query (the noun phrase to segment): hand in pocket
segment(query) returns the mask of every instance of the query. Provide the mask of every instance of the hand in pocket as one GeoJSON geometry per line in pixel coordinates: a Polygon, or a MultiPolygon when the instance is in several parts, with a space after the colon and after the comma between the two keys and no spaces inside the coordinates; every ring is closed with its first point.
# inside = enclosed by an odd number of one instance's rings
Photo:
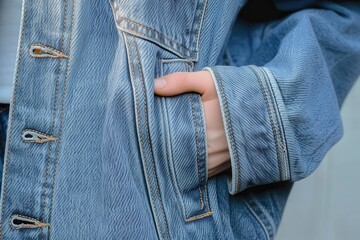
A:
{"type": "Polygon", "coordinates": [[[230,168],[230,158],[221,113],[220,106],[214,82],[209,72],[207,71],[200,71],[196,72],[177,72],[155,79],[154,86],[155,94],[161,96],[173,96],[188,92],[195,92],[200,94],[201,96],[204,107],[206,122],[206,127],[208,146],[208,176],[211,177],[230,168]]]}

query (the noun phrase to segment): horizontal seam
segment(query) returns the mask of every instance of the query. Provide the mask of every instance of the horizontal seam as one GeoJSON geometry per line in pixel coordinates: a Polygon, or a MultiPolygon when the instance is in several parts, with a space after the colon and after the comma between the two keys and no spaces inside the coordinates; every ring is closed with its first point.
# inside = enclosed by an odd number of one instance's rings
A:
{"type": "MultiPolygon", "coordinates": [[[[185,59],[188,59],[192,61],[195,61],[195,59],[191,57],[187,56],[187,55],[180,52],[176,49],[166,44],[159,42],[159,40],[152,37],[148,35],[146,35],[137,31],[128,29],[123,29],[121,26],[120,29],[122,31],[128,32],[127,33],[132,35],[135,36],[139,35],[141,37],[146,37],[152,40],[153,41],[158,42],[158,44],[166,45],[166,47],[170,48],[177,54],[185,59]]],[[[190,52],[193,54],[196,54],[192,52],[190,52]]],[[[169,51],[171,52],[170,49],[169,51]]]]}
{"type": "Polygon", "coordinates": [[[133,23],[134,24],[138,26],[139,27],[145,28],[155,32],[160,36],[170,41],[171,42],[172,42],[188,51],[193,52],[193,51],[187,48],[181,44],[169,38],[162,34],[157,30],[152,28],[139,23],[124,17],[121,17],[121,19],[127,22],[133,23]]]}
{"type": "Polygon", "coordinates": [[[209,211],[208,212],[197,215],[189,218],[185,219],[186,222],[190,222],[201,219],[207,217],[212,216],[213,212],[209,211]]]}

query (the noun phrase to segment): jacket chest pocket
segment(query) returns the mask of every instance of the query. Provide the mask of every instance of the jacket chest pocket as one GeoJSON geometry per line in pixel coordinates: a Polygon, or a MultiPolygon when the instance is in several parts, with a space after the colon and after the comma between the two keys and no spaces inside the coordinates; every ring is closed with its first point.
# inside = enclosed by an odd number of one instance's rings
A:
{"type": "Polygon", "coordinates": [[[171,215],[177,212],[181,212],[181,219],[188,222],[204,218],[212,215],[208,194],[207,179],[207,145],[205,116],[201,96],[196,93],[187,93],[176,96],[168,97],[154,96],[153,82],[155,78],[175,72],[193,71],[198,54],[198,42],[206,4],[206,0],[178,2],[165,1],[164,6],[157,4],[146,7],[141,4],[149,4],[151,1],[134,1],[111,0],[116,25],[126,45],[127,59],[129,66],[129,75],[133,91],[138,141],[151,206],[161,233],[167,232],[167,218],[175,221],[171,215]],[[155,17],[150,18],[148,8],[159,8],[155,17]],[[182,8],[179,11],[164,11],[166,7],[182,8]],[[140,13],[147,10],[147,14],[140,13]]]}
{"type": "Polygon", "coordinates": [[[208,196],[207,183],[207,144],[205,116],[201,96],[196,93],[185,93],[177,96],[163,97],[154,95],[153,82],[155,78],[175,72],[190,72],[194,69],[192,60],[177,58],[177,56],[153,43],[123,32],[124,40],[126,44],[129,66],[129,73],[135,104],[135,111],[140,152],[142,157],[144,171],[151,202],[155,215],[170,209],[170,214],[176,213],[173,202],[177,202],[177,210],[182,212],[182,218],[186,223],[212,215],[208,196]]]}
{"type": "MultiPolygon", "coordinates": [[[[187,93],[176,96],[168,97],[162,97],[157,100],[161,109],[162,119],[162,123],[165,127],[166,131],[166,140],[168,160],[173,183],[179,199],[183,212],[186,221],[193,221],[211,215],[207,189],[207,142],[205,116],[201,96],[196,93],[187,93]]],[[[160,75],[163,76],[175,72],[188,72],[193,70],[193,63],[182,59],[160,59],[159,63],[160,67],[160,75]]]]}
{"type": "Polygon", "coordinates": [[[181,1],[173,1],[166,0],[162,1],[142,0],[109,0],[112,7],[115,21],[118,29],[143,39],[153,42],[179,57],[197,61],[198,57],[199,43],[205,14],[207,7],[207,0],[181,1]]]}

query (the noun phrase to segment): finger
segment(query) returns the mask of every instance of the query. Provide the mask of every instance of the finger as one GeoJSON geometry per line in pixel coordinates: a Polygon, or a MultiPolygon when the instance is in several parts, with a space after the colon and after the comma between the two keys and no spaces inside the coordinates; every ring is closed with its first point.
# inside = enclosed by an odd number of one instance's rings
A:
{"type": "Polygon", "coordinates": [[[204,94],[207,90],[211,86],[212,82],[211,76],[205,71],[200,71],[196,72],[177,72],[158,78],[154,80],[154,90],[155,94],[163,96],[172,96],[180,94],[187,92],[196,92],[200,94],[204,94]]]}

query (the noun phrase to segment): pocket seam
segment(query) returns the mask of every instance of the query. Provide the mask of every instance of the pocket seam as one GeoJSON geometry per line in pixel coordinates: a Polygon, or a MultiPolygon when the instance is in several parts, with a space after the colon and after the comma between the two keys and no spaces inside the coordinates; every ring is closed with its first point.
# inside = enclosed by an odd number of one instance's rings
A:
{"type": "Polygon", "coordinates": [[[120,18],[116,20],[116,25],[119,30],[140,38],[148,40],[166,49],[170,52],[177,55],[183,59],[187,59],[192,61],[196,61],[198,57],[198,51],[191,50],[179,43],[164,35],[157,30],[154,29],[124,17],[120,17],[120,18]],[[145,33],[149,32],[150,34],[145,33]],[[131,26],[124,26],[129,25],[131,26]]]}
{"type": "MultiPolygon", "coordinates": [[[[198,214],[193,216],[187,217],[188,213],[184,204],[183,197],[180,191],[178,180],[176,176],[176,171],[174,168],[173,170],[175,178],[174,178],[176,186],[175,186],[178,191],[179,199],[184,210],[185,218],[185,222],[190,222],[207,217],[213,215],[210,206],[208,197],[207,174],[207,162],[205,165],[204,184],[202,184],[201,175],[200,155],[199,148],[200,148],[199,137],[200,130],[198,125],[196,122],[195,114],[194,101],[193,96],[188,95],[191,105],[191,111],[192,119],[195,131],[196,150],[198,181],[198,186],[197,186],[200,198],[200,203],[201,207],[197,210],[203,210],[206,206],[208,210],[204,213],[198,214]],[[205,194],[205,199],[203,198],[205,194]]],[[[185,59],[174,59],[160,58],[161,66],[161,75],[164,75],[163,66],[166,64],[183,63],[185,64],[186,72],[192,71],[189,68],[193,69],[194,63],[189,61],[185,59]],[[188,65],[193,64],[190,66],[188,65]]],[[[203,114],[203,107],[201,102],[199,100],[199,105],[201,113],[200,114],[202,125],[206,126],[204,121],[203,114]]],[[[169,128],[170,126],[169,118],[167,116],[167,122],[166,127],[169,128]]],[[[204,128],[205,141],[205,145],[207,144],[206,137],[206,132],[204,128]]],[[[166,111],[167,107],[167,103],[164,101],[166,109],[162,111],[166,111]]],[[[205,158],[207,161],[207,145],[206,147],[206,154],[205,158]]],[[[170,147],[170,153],[173,157],[173,153],[170,147]]],[[[167,115],[167,112],[163,113],[167,115]]],[[[174,164],[170,163],[172,165],[174,164]]]]}
{"type": "MultiPolygon", "coordinates": [[[[162,200],[159,187],[158,178],[155,168],[155,164],[154,159],[152,153],[152,146],[149,142],[149,134],[148,125],[149,124],[145,123],[147,135],[146,136],[148,145],[151,150],[150,154],[152,171],[154,175],[155,188],[155,191],[150,184],[150,171],[148,168],[149,161],[144,157],[145,167],[145,176],[149,185],[149,196],[153,212],[154,212],[158,229],[159,234],[163,240],[165,234],[169,238],[170,234],[168,225],[162,200]],[[160,214],[155,202],[157,199],[160,203],[161,215],[165,229],[162,229],[160,218],[160,214]],[[156,191],[156,193],[153,192],[156,191]]],[[[123,32],[125,42],[128,56],[129,60],[130,74],[130,79],[134,87],[135,91],[135,98],[136,112],[138,112],[140,108],[138,102],[140,94],[137,88],[136,76],[134,70],[136,66],[134,66],[131,50],[131,46],[132,44],[135,52],[134,60],[136,57],[137,67],[140,73],[140,78],[142,89],[144,93],[146,92],[144,88],[144,82],[142,70],[142,66],[140,61],[139,54],[136,41],[132,36],[128,36],[128,33],[123,32]]],[[[144,140],[139,131],[139,146],[141,151],[144,152],[145,147],[144,140]]],[[[136,117],[136,124],[138,127],[141,123],[141,119],[136,117]]],[[[144,109],[146,113],[145,122],[147,119],[147,107],[148,106],[144,105],[144,109]]],[[[140,116],[140,114],[138,113],[135,115],[140,116]]]]}
{"type": "Polygon", "coordinates": [[[254,209],[250,206],[249,202],[244,198],[244,200],[243,198],[244,203],[248,209],[257,221],[261,226],[266,236],[267,240],[268,240],[272,239],[270,238],[270,234],[266,226],[265,225],[265,224],[256,213],[254,209]]]}
{"type": "MultiPolygon", "coordinates": [[[[201,188],[200,169],[200,164],[199,147],[200,149],[199,142],[199,135],[198,137],[199,132],[198,127],[196,123],[195,115],[194,104],[192,97],[193,96],[188,96],[190,100],[191,104],[192,112],[192,118],[195,129],[196,150],[198,173],[198,189],[200,197],[201,209],[200,207],[201,211],[204,207],[204,203],[203,196],[201,188]]],[[[188,71],[189,73],[188,65],[189,64],[185,63],[187,73],[188,71]]],[[[206,181],[206,175],[205,177],[205,183],[206,181]]]]}
{"type": "Polygon", "coordinates": [[[197,62],[199,57],[199,49],[201,34],[202,33],[206,15],[208,8],[208,0],[202,0],[196,3],[193,19],[191,31],[192,35],[188,39],[189,43],[187,44],[176,41],[177,37],[176,36],[170,36],[166,35],[157,29],[151,26],[140,23],[138,19],[131,17],[125,16],[121,16],[118,12],[119,5],[118,7],[114,2],[116,1],[109,0],[112,10],[115,26],[121,31],[137,37],[151,41],[156,44],[166,49],[181,58],[190,60],[191,61],[197,62]]]}

